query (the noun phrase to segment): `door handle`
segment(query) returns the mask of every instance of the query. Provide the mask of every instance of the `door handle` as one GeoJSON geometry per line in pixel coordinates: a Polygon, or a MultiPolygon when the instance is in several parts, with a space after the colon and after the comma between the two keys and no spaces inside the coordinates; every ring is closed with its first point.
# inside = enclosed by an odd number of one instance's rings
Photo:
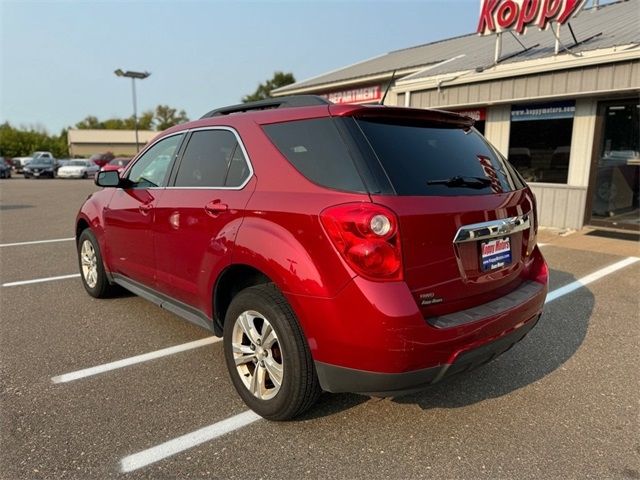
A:
{"type": "Polygon", "coordinates": [[[207,213],[208,214],[214,217],[216,217],[222,213],[228,211],[228,205],[220,202],[220,200],[215,200],[206,204],[204,208],[207,213]]]}
{"type": "Polygon", "coordinates": [[[147,215],[153,208],[153,204],[149,203],[144,203],[146,204],[142,204],[139,206],[139,210],[143,215],[147,215]]]}

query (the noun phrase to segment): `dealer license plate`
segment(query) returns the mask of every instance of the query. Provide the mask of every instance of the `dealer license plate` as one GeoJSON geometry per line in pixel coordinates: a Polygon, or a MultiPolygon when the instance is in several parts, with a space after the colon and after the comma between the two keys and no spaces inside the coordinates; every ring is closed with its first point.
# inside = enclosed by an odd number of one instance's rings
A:
{"type": "Polygon", "coordinates": [[[480,246],[481,254],[481,271],[489,271],[504,267],[512,263],[512,258],[510,240],[508,236],[504,238],[494,239],[485,242],[481,242],[480,246]]]}

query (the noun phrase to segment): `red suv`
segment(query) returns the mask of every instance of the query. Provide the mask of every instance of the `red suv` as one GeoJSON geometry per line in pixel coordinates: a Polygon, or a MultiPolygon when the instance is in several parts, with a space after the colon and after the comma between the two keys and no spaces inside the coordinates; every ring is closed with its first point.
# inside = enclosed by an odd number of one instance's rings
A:
{"type": "Polygon", "coordinates": [[[86,291],[95,298],[109,296],[117,284],[223,337],[225,357],[232,382],[247,405],[265,418],[280,420],[297,416],[312,405],[322,391],[394,396],[488,362],[521,340],[539,320],[547,291],[548,269],[536,243],[537,222],[535,197],[515,169],[473,128],[473,120],[447,112],[378,106],[333,105],[318,97],[298,96],[218,109],[196,121],[174,127],[157,136],[122,172],[100,172],[95,182],[104,188],[87,199],[77,218],[76,233],[81,273],[86,291]]]}

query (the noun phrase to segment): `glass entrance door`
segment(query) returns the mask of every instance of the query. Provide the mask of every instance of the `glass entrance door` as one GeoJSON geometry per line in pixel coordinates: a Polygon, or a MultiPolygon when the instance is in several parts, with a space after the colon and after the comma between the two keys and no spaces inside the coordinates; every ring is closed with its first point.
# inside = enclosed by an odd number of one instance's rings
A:
{"type": "Polygon", "coordinates": [[[640,107],[638,99],[602,103],[599,107],[602,122],[598,122],[601,126],[599,151],[595,168],[594,182],[591,186],[591,224],[608,227],[640,230],[639,190],[640,182],[640,128],[639,117],[640,107]]]}

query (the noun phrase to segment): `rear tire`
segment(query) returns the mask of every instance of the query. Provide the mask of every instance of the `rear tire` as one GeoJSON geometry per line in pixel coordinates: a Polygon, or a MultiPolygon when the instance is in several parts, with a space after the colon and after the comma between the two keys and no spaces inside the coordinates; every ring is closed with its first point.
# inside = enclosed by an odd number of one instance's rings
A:
{"type": "Polygon", "coordinates": [[[224,327],[224,354],[230,376],[236,390],[245,403],[260,416],[272,420],[288,420],[300,415],[315,403],[321,392],[312,358],[305,339],[296,317],[285,298],[274,284],[265,284],[244,289],[234,297],[226,313],[224,327]]]}
{"type": "Polygon", "coordinates": [[[80,235],[77,246],[78,250],[78,258],[81,277],[83,285],[88,294],[95,298],[106,298],[112,296],[115,291],[115,286],[110,283],[107,277],[97,240],[91,229],[87,228],[80,235]]]}

